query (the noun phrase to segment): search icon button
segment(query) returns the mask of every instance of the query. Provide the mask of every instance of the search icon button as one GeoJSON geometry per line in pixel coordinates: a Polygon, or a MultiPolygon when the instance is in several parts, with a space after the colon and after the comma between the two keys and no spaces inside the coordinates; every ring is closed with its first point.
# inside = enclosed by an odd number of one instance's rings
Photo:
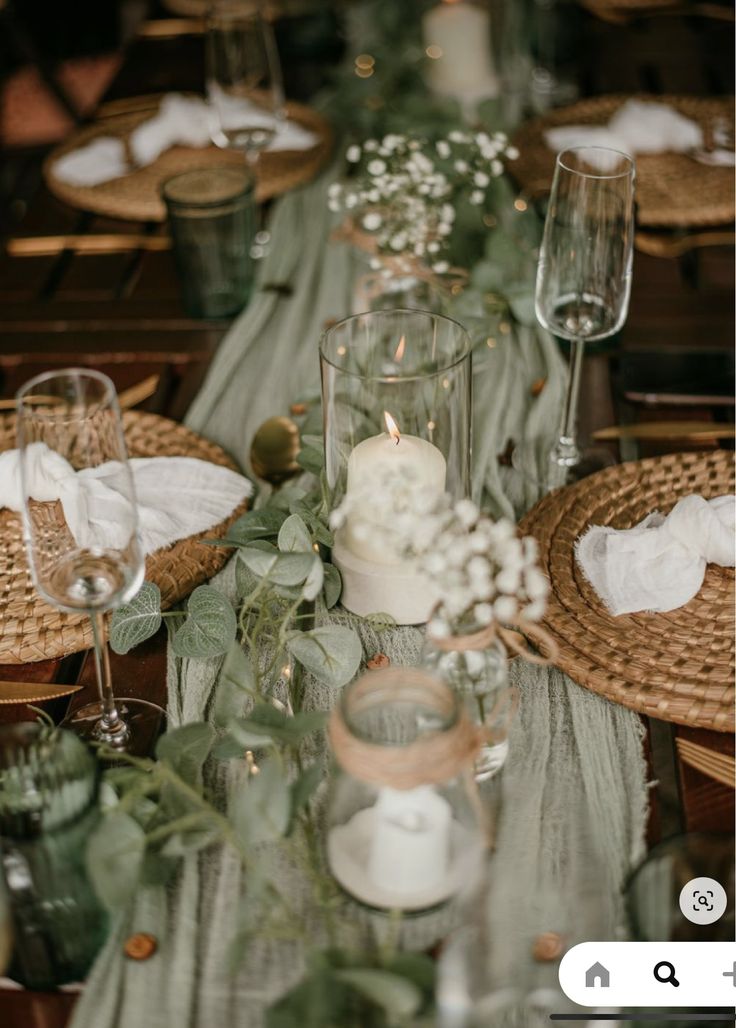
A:
{"type": "Polygon", "coordinates": [[[678,988],[680,983],[676,976],[676,971],[674,965],[668,961],[661,961],[655,965],[653,972],[654,978],[661,983],[669,983],[678,988]]]}

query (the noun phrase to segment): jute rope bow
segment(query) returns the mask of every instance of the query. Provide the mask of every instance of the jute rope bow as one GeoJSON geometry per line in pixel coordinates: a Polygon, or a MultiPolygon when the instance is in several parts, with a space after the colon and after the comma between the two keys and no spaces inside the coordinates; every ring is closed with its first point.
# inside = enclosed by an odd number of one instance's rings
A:
{"type": "Polygon", "coordinates": [[[555,639],[541,626],[521,619],[511,628],[492,623],[476,632],[463,635],[440,638],[430,635],[430,639],[434,647],[444,652],[455,651],[481,651],[487,649],[495,639],[500,640],[509,650],[533,664],[545,666],[555,663],[559,653],[558,645],[555,639]],[[538,646],[541,652],[537,653],[524,644],[526,639],[538,646]]]}

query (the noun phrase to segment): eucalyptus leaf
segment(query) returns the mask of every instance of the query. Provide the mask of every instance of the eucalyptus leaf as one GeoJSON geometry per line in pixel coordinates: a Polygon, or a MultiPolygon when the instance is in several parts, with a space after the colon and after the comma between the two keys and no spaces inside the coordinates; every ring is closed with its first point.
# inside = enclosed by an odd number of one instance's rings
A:
{"type": "Polygon", "coordinates": [[[296,633],[287,640],[287,647],[292,656],[297,660],[320,681],[333,688],[340,688],[352,680],[358,669],[362,655],[362,649],[359,637],[354,630],[343,626],[328,625],[313,629],[308,632],[296,633]]]}
{"type": "Polygon", "coordinates": [[[400,976],[387,971],[370,968],[337,969],[334,974],[337,979],[349,985],[370,1001],[383,1008],[390,1017],[406,1018],[417,1013],[422,1004],[422,993],[414,983],[400,976]]]}
{"type": "Polygon", "coordinates": [[[287,745],[297,745],[308,735],[323,728],[329,715],[323,711],[314,711],[302,712],[290,717],[265,704],[256,706],[248,717],[234,719],[228,726],[229,733],[244,746],[253,748],[272,744],[274,739],[287,745]]]}
{"type": "Polygon", "coordinates": [[[315,512],[314,507],[320,506],[321,499],[317,496],[312,499],[312,506],[302,498],[291,504],[290,511],[298,514],[309,530],[315,541],[329,547],[334,544],[334,537],[327,526],[315,512]]]}
{"type": "Polygon", "coordinates": [[[278,548],[283,552],[303,552],[308,553],[312,551],[312,540],[308,528],[299,514],[293,513],[286,519],[279,530],[278,539],[278,548]]]}
{"type": "Polygon", "coordinates": [[[95,891],[103,904],[111,911],[118,910],[131,902],[138,885],[145,849],[145,838],[144,831],[133,818],[118,809],[105,816],[89,838],[86,854],[87,871],[95,891]]]}
{"type": "Polygon", "coordinates": [[[244,751],[249,749],[254,750],[263,749],[276,745],[273,736],[265,727],[249,722],[245,719],[233,719],[228,728],[228,737],[238,748],[238,756],[243,757],[244,751]]]}
{"type": "Polygon", "coordinates": [[[230,814],[236,831],[245,844],[251,846],[274,841],[284,836],[289,825],[291,810],[291,792],[281,764],[275,759],[268,759],[261,763],[259,773],[249,778],[246,784],[237,791],[232,800],[230,814]]]}
{"type": "Polygon", "coordinates": [[[163,857],[179,858],[189,854],[199,852],[219,842],[221,838],[221,829],[204,810],[200,818],[200,825],[185,831],[175,832],[167,839],[160,852],[163,857]]]}
{"type": "Polygon", "coordinates": [[[221,655],[227,651],[235,639],[237,630],[237,619],[232,606],[225,596],[211,586],[203,585],[194,590],[189,599],[187,607],[187,619],[174,635],[172,642],[172,648],[176,656],[203,659],[221,655]]]}
{"type": "Polygon", "coordinates": [[[302,594],[305,600],[312,601],[319,595],[322,590],[324,579],[324,565],[318,554],[313,553],[313,561],[312,566],[304,582],[302,590],[302,594]]]}
{"type": "Polygon", "coordinates": [[[255,679],[252,664],[239,642],[235,640],[231,645],[226,655],[218,678],[212,714],[212,721],[218,728],[225,728],[230,720],[241,715],[248,697],[255,693],[255,679]]]}
{"type": "Polygon", "coordinates": [[[323,780],[324,776],[323,767],[319,764],[313,764],[301,773],[292,786],[292,810],[294,817],[306,806],[323,780]]]}
{"type": "Polygon", "coordinates": [[[286,587],[301,585],[308,576],[313,564],[314,553],[289,553],[281,554],[265,552],[259,549],[242,549],[240,555],[241,559],[252,572],[261,578],[268,577],[269,582],[286,587]]]}
{"type": "Polygon", "coordinates": [[[322,451],[310,446],[305,446],[300,451],[296,459],[298,464],[306,471],[319,475],[324,467],[324,455],[322,451]]]}
{"type": "Polygon", "coordinates": [[[276,538],[283,523],[286,519],[286,512],[269,506],[249,511],[237,519],[228,532],[228,538],[237,541],[242,545],[256,539],[271,538],[276,538]]]}
{"type": "Polygon", "coordinates": [[[242,759],[244,755],[244,748],[253,748],[253,746],[245,746],[229,734],[216,742],[211,751],[211,756],[216,759],[221,760],[236,759],[242,759]]]}
{"type": "Polygon", "coordinates": [[[436,972],[436,963],[431,957],[423,953],[403,952],[398,951],[386,960],[384,969],[411,981],[427,996],[432,996],[435,988],[436,972]]]}
{"type": "Polygon", "coordinates": [[[331,609],[338,602],[342,589],[342,582],[340,574],[337,568],[332,564],[324,564],[323,569],[324,576],[323,589],[326,608],[331,609]]]}
{"type": "Polygon", "coordinates": [[[185,783],[197,787],[201,784],[202,768],[210,752],[215,736],[214,728],[207,722],[191,722],[174,729],[161,736],[156,746],[156,756],[170,766],[185,783]]]}
{"type": "Polygon", "coordinates": [[[280,998],[266,1013],[265,1028],[334,1028],[362,1023],[356,1020],[354,1006],[351,1002],[350,988],[338,981],[329,969],[319,969],[304,979],[293,989],[280,998]]]}
{"type": "Polygon", "coordinates": [[[156,634],[162,624],[161,609],[161,596],[159,587],[151,582],[144,582],[137,594],[127,603],[122,605],[115,610],[111,619],[109,639],[111,647],[115,653],[124,654],[142,642],[156,634]]]}

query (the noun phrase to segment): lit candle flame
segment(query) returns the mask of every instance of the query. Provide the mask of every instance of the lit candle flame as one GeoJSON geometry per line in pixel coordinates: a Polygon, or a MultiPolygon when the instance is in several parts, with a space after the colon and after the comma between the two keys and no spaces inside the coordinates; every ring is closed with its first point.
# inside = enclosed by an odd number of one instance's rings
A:
{"type": "Polygon", "coordinates": [[[386,411],[384,411],[384,418],[387,430],[392,440],[398,445],[401,438],[400,432],[397,424],[393,417],[386,411]]]}
{"type": "Polygon", "coordinates": [[[396,349],[394,356],[394,361],[398,363],[402,361],[404,354],[406,342],[404,334],[402,335],[396,349]]]}

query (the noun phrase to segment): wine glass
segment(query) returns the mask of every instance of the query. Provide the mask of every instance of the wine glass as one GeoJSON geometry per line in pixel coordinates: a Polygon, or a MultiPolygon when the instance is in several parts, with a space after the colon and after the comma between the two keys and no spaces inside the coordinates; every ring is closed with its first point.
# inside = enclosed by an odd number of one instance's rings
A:
{"type": "MultiPolygon", "coordinates": [[[[604,339],[619,331],[626,319],[630,294],[634,228],[634,162],[629,156],[604,147],[574,147],[558,154],[541,247],[536,280],[535,308],[538,321],[553,334],[570,341],[570,371],[558,437],[550,454],[551,485],[563,484],[571,471],[576,478],[583,471],[576,431],[582,360],[585,342],[604,339]]],[[[590,460],[585,460],[585,472],[593,470],[590,460]]]]}
{"type": "Polygon", "coordinates": [[[123,751],[143,754],[152,748],[163,724],[165,712],[155,704],[139,699],[116,699],[113,693],[108,652],[105,640],[104,613],[127,601],[139,590],[144,574],[144,561],[138,534],[138,520],[132,472],[128,463],[118,402],[113,384],[107,376],[93,370],[69,369],[35,376],[17,394],[17,443],[19,448],[25,542],[33,581],[40,596],[51,605],[71,613],[87,612],[91,620],[100,700],[73,711],[64,723],[83,736],[123,751]]]}
{"type": "Polygon", "coordinates": [[[262,15],[258,5],[250,0],[214,0],[208,15],[206,37],[206,77],[207,91],[212,111],[212,139],[219,147],[242,150],[251,168],[255,165],[259,155],[273,139],[284,116],[284,97],[278,53],[271,25],[262,15]]]}

